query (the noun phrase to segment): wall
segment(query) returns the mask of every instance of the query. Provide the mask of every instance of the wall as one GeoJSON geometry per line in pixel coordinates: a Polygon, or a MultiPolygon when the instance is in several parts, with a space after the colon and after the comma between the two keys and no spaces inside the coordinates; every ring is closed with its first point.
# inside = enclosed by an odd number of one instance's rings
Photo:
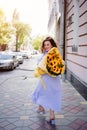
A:
{"type": "Polygon", "coordinates": [[[83,86],[87,87],[87,1],[85,0],[67,0],[66,3],[66,17],[65,34],[65,41],[66,49],[65,47],[66,53],[66,58],[67,74],[67,79],[71,82],[76,86],[80,87],[81,84],[84,84],[81,86],[83,86]],[[80,85],[77,84],[79,84],[80,82],[80,85]]]}

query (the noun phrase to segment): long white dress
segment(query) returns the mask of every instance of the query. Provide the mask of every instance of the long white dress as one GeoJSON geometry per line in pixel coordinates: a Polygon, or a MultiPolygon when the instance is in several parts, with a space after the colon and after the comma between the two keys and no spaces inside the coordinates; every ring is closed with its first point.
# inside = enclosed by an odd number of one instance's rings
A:
{"type": "MultiPolygon", "coordinates": [[[[35,90],[34,91],[31,96],[33,102],[44,107],[45,108],[46,108],[56,111],[60,111],[61,109],[61,87],[60,76],[54,77],[49,76],[48,74],[44,74],[43,76],[42,74],[42,78],[46,87],[46,89],[44,89],[43,85],[41,81],[42,80],[39,80],[38,85],[37,85],[35,90]]],[[[40,62],[43,57],[45,54],[43,54],[39,61],[40,62]]]]}

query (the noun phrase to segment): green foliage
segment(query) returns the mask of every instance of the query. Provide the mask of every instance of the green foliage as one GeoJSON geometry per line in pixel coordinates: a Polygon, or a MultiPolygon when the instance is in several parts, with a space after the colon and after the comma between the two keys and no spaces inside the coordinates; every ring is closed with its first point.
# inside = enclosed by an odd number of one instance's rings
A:
{"type": "Polygon", "coordinates": [[[11,24],[10,24],[6,22],[0,22],[0,44],[8,44],[12,39],[12,35],[16,34],[15,33],[15,28],[12,27],[11,24]]]}
{"type": "Polygon", "coordinates": [[[2,9],[0,9],[0,45],[5,44],[9,44],[9,41],[10,43],[13,39],[12,38],[13,36],[16,37],[16,50],[20,49],[21,45],[25,44],[25,40],[28,39],[29,39],[31,31],[31,29],[29,25],[30,24],[24,24],[26,23],[19,22],[19,14],[16,9],[14,11],[12,20],[12,24],[11,24],[7,22],[6,23],[6,18],[2,9]]]}
{"type": "Polygon", "coordinates": [[[44,39],[44,36],[39,36],[35,37],[32,41],[32,45],[35,50],[39,50],[43,39],[44,39]]]}
{"type": "Polygon", "coordinates": [[[17,45],[16,46],[16,52],[19,48],[20,50],[21,45],[22,45],[26,42],[24,42],[27,37],[30,37],[31,29],[29,25],[27,24],[25,24],[21,22],[16,22],[12,25],[16,28],[16,44],[19,44],[17,45]]]}
{"type": "Polygon", "coordinates": [[[5,15],[2,9],[0,9],[0,22],[4,20],[5,20],[5,15]]]}
{"type": "Polygon", "coordinates": [[[11,24],[7,22],[6,21],[4,13],[2,9],[0,9],[0,45],[4,44],[8,44],[12,39],[12,35],[15,35],[15,28],[13,28],[11,24]]]}

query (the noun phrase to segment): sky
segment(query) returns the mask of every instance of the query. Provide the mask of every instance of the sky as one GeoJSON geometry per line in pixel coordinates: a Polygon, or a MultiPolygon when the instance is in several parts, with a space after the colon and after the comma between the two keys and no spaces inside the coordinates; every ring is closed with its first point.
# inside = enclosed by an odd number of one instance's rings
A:
{"type": "Polygon", "coordinates": [[[0,8],[2,8],[8,20],[10,21],[12,17],[13,12],[15,8],[17,9],[20,15],[20,20],[24,22],[25,23],[27,23],[31,26],[32,30],[32,35],[34,36],[41,35],[45,35],[47,34],[47,30],[48,16],[48,0],[0,0],[0,8]]]}

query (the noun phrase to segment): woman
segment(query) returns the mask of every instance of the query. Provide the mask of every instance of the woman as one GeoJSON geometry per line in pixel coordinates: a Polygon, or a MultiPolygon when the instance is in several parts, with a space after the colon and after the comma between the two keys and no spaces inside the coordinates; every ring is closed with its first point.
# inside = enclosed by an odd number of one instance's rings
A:
{"type": "MultiPolygon", "coordinates": [[[[47,123],[49,123],[53,125],[55,124],[55,116],[54,112],[56,111],[60,111],[61,109],[61,89],[60,78],[59,74],[58,76],[52,76],[47,73],[46,74],[43,70],[44,73],[42,73],[41,78],[35,90],[32,95],[32,98],[33,102],[39,105],[39,108],[37,110],[38,113],[43,113],[44,115],[45,111],[45,108],[48,108],[50,113],[50,115],[48,119],[46,119],[47,123]],[[45,86],[46,88],[43,87],[45,86]],[[43,83],[42,81],[43,79],[43,83]]],[[[53,48],[57,48],[57,46],[53,38],[49,37],[45,38],[45,40],[43,40],[41,48],[41,50],[43,54],[39,61],[40,62],[41,62],[46,54],[48,54],[49,51],[53,48]]]]}

